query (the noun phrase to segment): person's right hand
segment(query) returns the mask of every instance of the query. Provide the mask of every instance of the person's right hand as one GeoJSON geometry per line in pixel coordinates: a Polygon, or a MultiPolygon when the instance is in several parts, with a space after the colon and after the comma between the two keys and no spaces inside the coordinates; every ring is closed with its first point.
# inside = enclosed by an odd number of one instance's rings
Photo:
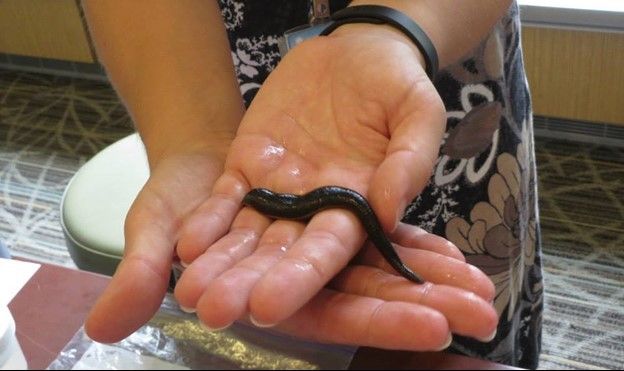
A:
{"type": "Polygon", "coordinates": [[[221,173],[226,152],[229,146],[230,140],[220,135],[212,140],[194,147],[190,145],[183,149],[177,149],[161,155],[159,161],[154,161],[150,177],[134,202],[126,218],[124,256],[111,282],[90,313],[85,324],[85,330],[93,340],[108,343],[118,341],[129,335],[147,322],[159,308],[168,287],[174,254],[174,250],[178,237],[179,229],[185,217],[210,195],[214,181],[221,173]]]}

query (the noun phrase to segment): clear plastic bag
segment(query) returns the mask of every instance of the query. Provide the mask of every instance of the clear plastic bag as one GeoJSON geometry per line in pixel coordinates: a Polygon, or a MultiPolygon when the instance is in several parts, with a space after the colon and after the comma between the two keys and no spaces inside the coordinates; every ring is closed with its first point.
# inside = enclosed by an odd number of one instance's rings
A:
{"type": "Polygon", "coordinates": [[[81,328],[58,356],[47,368],[51,370],[84,369],[272,369],[347,369],[357,348],[308,342],[264,329],[238,323],[222,331],[210,332],[203,328],[195,315],[182,312],[171,296],[167,296],[159,311],[147,324],[119,343],[111,344],[103,344],[92,341],[81,328]]]}

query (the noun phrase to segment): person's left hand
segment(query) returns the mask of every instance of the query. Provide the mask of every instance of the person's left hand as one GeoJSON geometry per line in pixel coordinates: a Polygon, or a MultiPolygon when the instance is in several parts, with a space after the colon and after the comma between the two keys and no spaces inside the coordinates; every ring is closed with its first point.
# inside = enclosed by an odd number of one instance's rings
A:
{"type": "Polygon", "coordinates": [[[245,116],[229,152],[224,173],[214,185],[212,195],[184,225],[177,248],[178,255],[188,266],[176,288],[176,297],[183,307],[196,310],[203,323],[211,328],[221,328],[249,314],[255,323],[263,326],[281,324],[299,334],[311,334],[324,325],[350,319],[351,326],[337,327],[318,336],[333,341],[416,350],[438,349],[448,342],[449,330],[478,338],[487,338],[496,327],[496,314],[488,303],[493,297],[493,284],[483,273],[462,261],[418,249],[395,238],[394,242],[411,249],[400,249],[400,255],[411,262],[410,266],[430,283],[418,285],[371,267],[348,268],[335,282],[336,291],[322,290],[352,260],[367,238],[357,218],[346,210],[326,210],[314,216],[307,224],[283,220],[273,221],[251,209],[239,207],[244,196],[251,188],[263,187],[278,192],[302,194],[320,186],[337,185],[353,189],[367,197],[386,231],[412,230],[416,227],[398,227],[406,205],[419,193],[428,180],[437,156],[445,124],[445,112],[440,97],[421,67],[421,55],[407,39],[384,27],[374,26],[359,32],[358,26],[343,27],[330,36],[307,41],[290,52],[266,81],[245,116]],[[418,328],[402,337],[395,335],[408,324],[417,324],[418,328]],[[468,312],[469,318],[455,308],[479,308],[468,312]]]}
{"type": "MultiPolygon", "coordinates": [[[[444,350],[450,343],[453,333],[472,337],[485,342],[491,340],[496,333],[498,318],[495,310],[489,302],[493,299],[494,291],[487,278],[482,272],[466,263],[459,249],[444,239],[413,226],[401,223],[390,238],[396,242],[395,247],[406,264],[422,274],[427,283],[417,285],[397,275],[372,244],[367,243],[357,257],[324,288],[294,314],[276,326],[277,330],[302,338],[321,342],[415,351],[444,350]]],[[[243,307],[235,304],[239,294],[236,282],[230,281],[229,291],[221,292],[218,298],[205,285],[221,252],[214,252],[200,257],[188,267],[178,285],[184,286],[183,292],[178,291],[178,298],[193,294],[194,290],[206,290],[197,305],[198,315],[206,322],[217,318],[214,313],[228,313],[220,319],[227,323],[237,317],[247,323],[247,318],[241,318],[243,307]]],[[[285,221],[284,228],[303,229],[303,224],[285,221]]]]}

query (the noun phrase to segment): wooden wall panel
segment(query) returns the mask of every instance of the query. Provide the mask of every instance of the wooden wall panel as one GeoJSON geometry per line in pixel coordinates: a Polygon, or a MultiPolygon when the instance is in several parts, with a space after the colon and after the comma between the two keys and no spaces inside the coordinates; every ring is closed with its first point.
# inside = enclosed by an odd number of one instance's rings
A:
{"type": "Polygon", "coordinates": [[[524,26],[522,32],[525,63],[531,90],[535,115],[624,125],[624,33],[550,28],[541,28],[524,26]]]}
{"type": "Polygon", "coordinates": [[[93,62],[94,60],[85,28],[81,19],[79,9],[76,0],[0,0],[0,52],[37,57],[50,58],[83,62],[93,62]]]}

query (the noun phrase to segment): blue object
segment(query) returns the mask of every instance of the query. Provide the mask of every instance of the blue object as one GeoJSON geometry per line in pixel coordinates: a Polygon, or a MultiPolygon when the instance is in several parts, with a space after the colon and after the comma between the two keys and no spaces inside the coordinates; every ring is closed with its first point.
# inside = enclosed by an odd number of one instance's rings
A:
{"type": "Polygon", "coordinates": [[[2,240],[0,240],[0,258],[10,259],[11,257],[10,251],[9,251],[8,247],[4,244],[2,240]]]}

